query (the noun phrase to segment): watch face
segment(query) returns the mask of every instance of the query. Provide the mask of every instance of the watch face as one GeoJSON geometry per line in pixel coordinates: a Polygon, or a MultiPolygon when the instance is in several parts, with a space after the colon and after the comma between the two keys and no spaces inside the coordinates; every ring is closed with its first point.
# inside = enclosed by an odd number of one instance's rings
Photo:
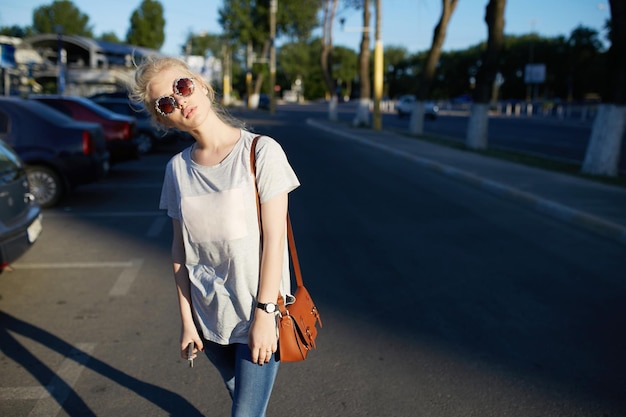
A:
{"type": "Polygon", "coordinates": [[[276,305],[272,303],[267,303],[266,306],[265,311],[269,313],[271,313],[275,312],[276,309],[276,305]]]}

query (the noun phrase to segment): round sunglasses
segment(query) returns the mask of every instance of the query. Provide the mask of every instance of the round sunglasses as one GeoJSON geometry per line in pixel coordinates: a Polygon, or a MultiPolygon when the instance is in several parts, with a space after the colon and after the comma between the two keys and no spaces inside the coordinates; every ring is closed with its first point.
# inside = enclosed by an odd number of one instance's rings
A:
{"type": "MultiPolygon", "coordinates": [[[[178,106],[178,103],[172,94],[159,97],[155,101],[155,109],[161,116],[166,117],[173,113],[178,106]]],[[[182,77],[175,80],[173,84],[173,90],[174,94],[184,97],[187,97],[194,93],[195,85],[193,79],[186,77],[182,77]]]]}

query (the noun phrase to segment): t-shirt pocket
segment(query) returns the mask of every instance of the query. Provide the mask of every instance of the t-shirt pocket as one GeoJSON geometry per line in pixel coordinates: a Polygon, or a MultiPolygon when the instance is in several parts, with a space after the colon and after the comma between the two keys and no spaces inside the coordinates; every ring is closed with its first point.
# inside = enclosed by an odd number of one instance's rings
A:
{"type": "Polygon", "coordinates": [[[190,239],[193,243],[197,243],[217,241],[226,241],[244,238],[248,232],[245,219],[245,207],[242,188],[233,189],[196,196],[183,197],[181,203],[181,209],[183,221],[188,231],[190,239]]]}

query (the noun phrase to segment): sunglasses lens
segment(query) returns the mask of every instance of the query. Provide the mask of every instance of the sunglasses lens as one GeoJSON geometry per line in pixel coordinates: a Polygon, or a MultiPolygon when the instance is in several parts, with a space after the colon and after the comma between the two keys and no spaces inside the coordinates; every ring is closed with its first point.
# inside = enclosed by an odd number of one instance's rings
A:
{"type": "Polygon", "coordinates": [[[192,79],[188,78],[181,78],[175,81],[174,89],[175,93],[184,97],[188,96],[192,94],[194,90],[194,84],[192,79]]]}
{"type": "Polygon", "coordinates": [[[168,115],[174,112],[176,105],[175,100],[171,97],[162,97],[157,100],[157,110],[161,112],[162,114],[167,115],[168,115]]]}

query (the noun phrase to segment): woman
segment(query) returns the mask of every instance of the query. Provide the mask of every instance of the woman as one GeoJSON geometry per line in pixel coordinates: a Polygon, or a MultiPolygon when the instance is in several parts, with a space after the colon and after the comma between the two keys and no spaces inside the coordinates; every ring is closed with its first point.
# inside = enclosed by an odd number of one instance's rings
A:
{"type": "Polygon", "coordinates": [[[300,185],[279,143],[268,137],[261,137],[256,148],[256,180],[250,169],[251,142],[256,135],[244,129],[242,124],[219,110],[213,89],[180,60],[172,58],[148,58],[137,69],[131,95],[134,100],[141,101],[160,125],[189,132],[195,140],[194,144],[173,157],[167,165],[160,203],[173,222],[172,259],[182,325],[180,340],[181,356],[187,360],[187,345],[193,343],[194,355],[202,350],[219,371],[233,400],[232,416],[264,416],[278,368],[277,352],[276,303],[278,294],[289,295],[289,272],[286,239],[286,218],[289,192],[300,185]],[[259,228],[255,189],[255,179],[258,186],[262,224],[262,243],[259,228]]]}

